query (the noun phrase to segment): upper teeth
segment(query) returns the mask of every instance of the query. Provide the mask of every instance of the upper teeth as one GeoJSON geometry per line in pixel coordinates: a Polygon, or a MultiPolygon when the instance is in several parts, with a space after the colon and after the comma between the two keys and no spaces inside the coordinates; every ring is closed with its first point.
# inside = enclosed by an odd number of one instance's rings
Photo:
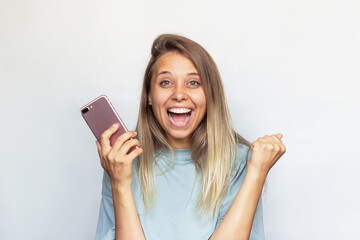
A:
{"type": "Polygon", "coordinates": [[[167,110],[170,112],[175,113],[188,113],[192,110],[188,108],[171,108],[167,110]]]}

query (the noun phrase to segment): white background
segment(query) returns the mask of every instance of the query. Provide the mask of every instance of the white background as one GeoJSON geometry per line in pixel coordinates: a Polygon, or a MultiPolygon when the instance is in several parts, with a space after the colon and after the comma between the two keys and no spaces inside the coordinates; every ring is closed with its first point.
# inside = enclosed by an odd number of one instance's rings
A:
{"type": "Polygon", "coordinates": [[[287,151],[270,172],[264,204],[264,217],[266,240],[313,239],[357,239],[360,233],[359,209],[360,195],[358,184],[360,180],[359,135],[359,107],[360,5],[358,1],[296,0],[208,1],[171,1],[27,0],[0,0],[0,149],[0,239],[94,239],[99,210],[102,172],[96,149],[95,139],[80,115],[79,108],[102,93],[108,96],[130,130],[135,128],[142,78],[149,57],[152,40],[161,33],[177,33],[193,39],[206,48],[216,61],[222,75],[234,124],[238,132],[251,142],[264,135],[282,132],[287,151]]]}

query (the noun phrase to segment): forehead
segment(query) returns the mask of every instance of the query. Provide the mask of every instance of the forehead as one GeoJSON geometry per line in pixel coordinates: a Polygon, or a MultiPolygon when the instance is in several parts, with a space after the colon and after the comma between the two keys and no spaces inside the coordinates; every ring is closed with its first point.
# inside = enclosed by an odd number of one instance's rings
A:
{"type": "Polygon", "coordinates": [[[162,71],[167,70],[180,72],[178,71],[184,71],[189,72],[189,71],[193,72],[197,72],[197,70],[193,63],[190,59],[183,55],[179,53],[175,52],[168,52],[161,56],[157,61],[155,65],[155,69],[154,73],[156,74],[162,71]]]}

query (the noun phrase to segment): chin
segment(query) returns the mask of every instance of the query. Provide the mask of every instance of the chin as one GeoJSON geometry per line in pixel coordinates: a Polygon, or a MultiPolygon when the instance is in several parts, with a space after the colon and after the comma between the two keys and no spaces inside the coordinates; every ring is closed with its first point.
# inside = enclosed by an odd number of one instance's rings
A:
{"type": "Polygon", "coordinates": [[[173,131],[169,131],[167,135],[171,138],[177,141],[186,141],[188,138],[189,142],[191,138],[191,133],[182,131],[181,130],[177,131],[171,130],[173,131]]]}

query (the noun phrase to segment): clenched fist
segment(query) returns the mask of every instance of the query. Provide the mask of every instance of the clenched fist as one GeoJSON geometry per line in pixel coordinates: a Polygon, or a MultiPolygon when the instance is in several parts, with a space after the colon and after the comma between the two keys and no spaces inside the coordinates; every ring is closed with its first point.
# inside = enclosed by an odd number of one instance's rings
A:
{"type": "Polygon", "coordinates": [[[254,169],[260,173],[267,174],[272,167],[285,152],[286,150],[285,146],[280,139],[284,136],[280,133],[272,135],[266,135],[257,139],[257,140],[253,142],[251,146],[252,154],[250,158],[248,167],[254,169]]]}

